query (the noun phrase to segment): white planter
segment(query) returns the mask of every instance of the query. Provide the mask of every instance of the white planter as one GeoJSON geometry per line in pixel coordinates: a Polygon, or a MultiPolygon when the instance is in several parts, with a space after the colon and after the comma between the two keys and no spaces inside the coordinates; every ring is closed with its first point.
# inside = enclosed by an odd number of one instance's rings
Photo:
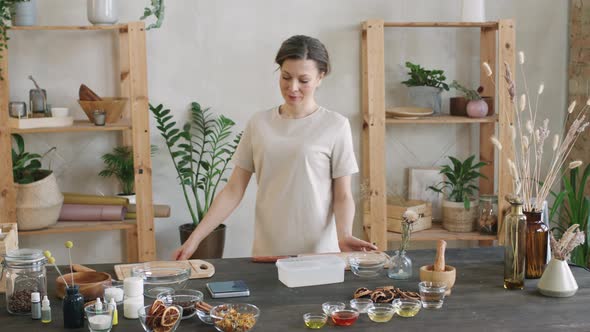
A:
{"type": "Polygon", "coordinates": [[[17,194],[16,203],[17,222],[19,230],[33,230],[45,228],[56,224],[61,210],[64,198],[58,186],[55,176],[53,172],[41,180],[28,184],[15,184],[17,194]]]}
{"type": "Polygon", "coordinates": [[[87,12],[88,20],[94,25],[110,25],[115,24],[118,20],[118,0],[87,0],[87,12]]]}
{"type": "Polygon", "coordinates": [[[117,194],[118,198],[119,197],[127,198],[129,200],[129,204],[136,204],[136,194],[128,195],[121,194],[117,194]]]}
{"type": "Polygon", "coordinates": [[[537,287],[541,294],[552,297],[569,297],[574,295],[578,289],[577,283],[566,261],[553,258],[548,264],[537,286],[537,287]]]}
{"type": "Polygon", "coordinates": [[[470,201],[470,210],[465,210],[463,202],[454,202],[446,200],[443,200],[442,206],[443,216],[443,228],[452,232],[473,232],[475,229],[475,225],[478,209],[478,201],[474,200],[470,201]]]}
{"type": "Polygon", "coordinates": [[[37,15],[36,0],[31,0],[29,1],[21,2],[13,4],[10,9],[12,25],[17,26],[31,26],[36,25],[37,15]]]}

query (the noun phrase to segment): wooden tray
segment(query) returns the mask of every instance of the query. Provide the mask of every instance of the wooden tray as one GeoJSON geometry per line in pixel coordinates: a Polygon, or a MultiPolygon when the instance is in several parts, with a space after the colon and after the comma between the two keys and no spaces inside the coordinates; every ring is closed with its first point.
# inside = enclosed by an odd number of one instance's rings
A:
{"type": "Polygon", "coordinates": [[[54,127],[62,127],[73,126],[74,118],[70,116],[65,117],[54,117],[32,118],[23,118],[19,119],[15,118],[9,118],[9,127],[17,129],[47,128],[54,127]]]}
{"type": "Polygon", "coordinates": [[[114,269],[118,279],[123,280],[124,278],[132,276],[132,270],[134,267],[141,266],[148,263],[151,267],[158,268],[171,268],[169,267],[178,268],[182,268],[191,267],[191,275],[189,279],[209,278],[214,275],[215,269],[212,264],[203,260],[186,260],[184,261],[157,261],[146,263],[123,264],[115,265],[114,269]]]}

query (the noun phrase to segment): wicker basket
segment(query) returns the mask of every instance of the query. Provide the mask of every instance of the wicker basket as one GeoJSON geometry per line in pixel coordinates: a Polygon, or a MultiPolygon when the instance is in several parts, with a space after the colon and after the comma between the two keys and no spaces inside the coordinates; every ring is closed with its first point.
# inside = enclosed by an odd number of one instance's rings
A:
{"type": "Polygon", "coordinates": [[[453,202],[444,200],[442,204],[443,222],[443,228],[452,232],[473,232],[475,228],[475,224],[478,212],[478,201],[471,201],[471,205],[469,210],[465,210],[463,202],[453,202]]]}
{"type": "Polygon", "coordinates": [[[17,193],[16,206],[18,230],[33,230],[45,228],[56,224],[60,213],[64,198],[59,188],[54,175],[52,171],[50,174],[41,180],[27,184],[15,184],[17,193]]]}
{"type": "Polygon", "coordinates": [[[91,101],[77,100],[82,108],[90,121],[94,122],[93,112],[96,110],[101,110],[106,112],[106,123],[114,123],[118,122],[121,118],[122,113],[125,107],[128,98],[106,98],[106,97],[99,101],[91,101]]]}

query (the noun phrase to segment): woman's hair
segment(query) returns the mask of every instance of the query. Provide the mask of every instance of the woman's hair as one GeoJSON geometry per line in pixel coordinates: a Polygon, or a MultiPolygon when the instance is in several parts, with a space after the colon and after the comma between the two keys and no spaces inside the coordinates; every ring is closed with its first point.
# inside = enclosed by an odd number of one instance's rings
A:
{"type": "Polygon", "coordinates": [[[275,61],[281,67],[285,60],[290,59],[314,60],[320,73],[327,75],[331,69],[328,52],[324,44],[315,38],[303,35],[296,35],[289,38],[283,42],[276,56],[275,61]]]}

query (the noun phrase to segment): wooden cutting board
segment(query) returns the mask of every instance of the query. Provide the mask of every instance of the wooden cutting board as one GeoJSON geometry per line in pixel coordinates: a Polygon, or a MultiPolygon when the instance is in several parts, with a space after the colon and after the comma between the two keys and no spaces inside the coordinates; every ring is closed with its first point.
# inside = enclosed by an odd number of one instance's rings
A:
{"type": "Polygon", "coordinates": [[[175,261],[157,261],[146,263],[124,264],[115,265],[114,269],[118,279],[123,280],[124,278],[132,276],[132,268],[142,266],[148,263],[150,267],[157,268],[191,268],[191,275],[189,279],[209,278],[214,275],[215,269],[212,264],[203,260],[198,260],[175,261]]]}

